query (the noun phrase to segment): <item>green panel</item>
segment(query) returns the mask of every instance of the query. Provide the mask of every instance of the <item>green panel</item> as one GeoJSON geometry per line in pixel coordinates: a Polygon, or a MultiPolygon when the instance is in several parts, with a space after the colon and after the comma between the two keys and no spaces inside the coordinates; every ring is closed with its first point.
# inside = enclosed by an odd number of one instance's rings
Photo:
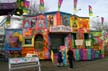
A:
{"type": "Polygon", "coordinates": [[[75,50],[76,54],[76,60],[80,60],[80,56],[79,49],[77,49],[75,50]]]}
{"type": "Polygon", "coordinates": [[[87,49],[87,59],[91,59],[91,49],[87,49]]]}

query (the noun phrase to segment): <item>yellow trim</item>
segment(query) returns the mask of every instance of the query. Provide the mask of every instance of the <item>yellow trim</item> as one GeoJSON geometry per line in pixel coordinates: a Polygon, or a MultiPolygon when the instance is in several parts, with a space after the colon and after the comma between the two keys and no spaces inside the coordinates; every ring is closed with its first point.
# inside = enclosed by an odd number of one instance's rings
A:
{"type": "MultiPolygon", "coordinates": [[[[32,44],[24,44],[25,43],[25,39],[27,38],[23,38],[23,43],[23,47],[34,47],[34,37],[35,36],[31,37],[32,41],[32,44]]],[[[28,37],[27,39],[29,39],[28,37]]]]}

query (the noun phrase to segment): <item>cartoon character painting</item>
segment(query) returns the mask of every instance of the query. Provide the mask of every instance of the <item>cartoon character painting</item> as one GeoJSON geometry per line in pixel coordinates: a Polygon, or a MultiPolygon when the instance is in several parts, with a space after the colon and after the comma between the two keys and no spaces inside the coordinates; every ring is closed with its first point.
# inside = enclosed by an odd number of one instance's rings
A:
{"type": "Polygon", "coordinates": [[[21,49],[22,41],[22,30],[17,30],[19,29],[15,30],[17,29],[8,29],[7,31],[6,29],[6,34],[5,45],[5,49],[10,50],[20,50],[21,49]]]}

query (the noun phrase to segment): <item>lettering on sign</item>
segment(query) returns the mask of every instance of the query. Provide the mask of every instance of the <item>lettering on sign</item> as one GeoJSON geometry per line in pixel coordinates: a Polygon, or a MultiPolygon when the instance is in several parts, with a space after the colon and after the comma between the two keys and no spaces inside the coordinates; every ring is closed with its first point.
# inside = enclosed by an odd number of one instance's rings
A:
{"type": "Polygon", "coordinates": [[[72,28],[68,26],[61,25],[59,26],[51,26],[50,28],[50,32],[72,32],[72,28]]]}
{"type": "Polygon", "coordinates": [[[11,58],[9,62],[10,62],[10,64],[14,63],[12,64],[17,63],[21,63],[30,62],[34,62],[39,60],[38,57],[28,57],[24,58],[11,58]]]}
{"type": "Polygon", "coordinates": [[[83,45],[83,40],[75,40],[75,44],[78,45],[83,45]]]}

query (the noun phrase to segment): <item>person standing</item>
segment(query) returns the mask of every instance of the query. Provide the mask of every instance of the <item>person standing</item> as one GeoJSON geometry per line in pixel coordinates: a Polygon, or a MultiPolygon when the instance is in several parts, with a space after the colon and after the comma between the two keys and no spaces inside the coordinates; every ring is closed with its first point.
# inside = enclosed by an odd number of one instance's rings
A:
{"type": "Polygon", "coordinates": [[[73,52],[70,47],[67,52],[68,57],[69,67],[72,68],[75,66],[73,65],[75,60],[74,57],[73,52]]]}
{"type": "Polygon", "coordinates": [[[58,66],[63,66],[63,57],[62,52],[59,48],[58,55],[58,66]]]}

